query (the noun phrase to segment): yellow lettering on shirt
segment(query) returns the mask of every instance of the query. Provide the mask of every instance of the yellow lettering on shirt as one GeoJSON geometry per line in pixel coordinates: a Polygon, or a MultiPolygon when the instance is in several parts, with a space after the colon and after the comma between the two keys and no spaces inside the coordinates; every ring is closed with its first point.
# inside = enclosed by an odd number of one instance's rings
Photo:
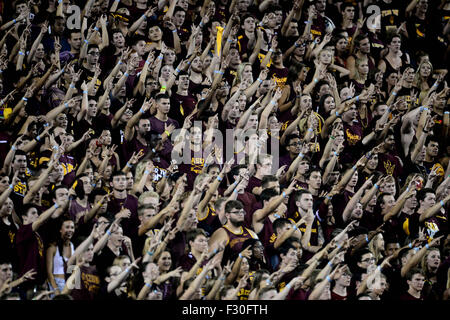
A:
{"type": "Polygon", "coordinates": [[[392,176],[396,166],[395,164],[392,164],[390,160],[386,160],[388,161],[384,161],[383,163],[384,169],[385,167],[386,173],[387,175],[391,175],[392,176]]]}
{"type": "Polygon", "coordinates": [[[348,142],[350,145],[355,145],[359,141],[361,140],[361,136],[356,134],[352,134],[349,129],[346,129],[346,133],[348,142]]]}

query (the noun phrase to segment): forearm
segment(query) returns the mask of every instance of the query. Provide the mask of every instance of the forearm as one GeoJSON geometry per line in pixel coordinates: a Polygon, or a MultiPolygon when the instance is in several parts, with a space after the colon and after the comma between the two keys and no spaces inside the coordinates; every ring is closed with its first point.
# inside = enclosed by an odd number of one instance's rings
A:
{"type": "Polygon", "coordinates": [[[94,239],[93,235],[91,233],[81,244],[77,246],[74,252],[69,259],[67,263],[68,266],[75,264],[76,262],[77,257],[82,253],[93,243],[94,239]]]}
{"type": "Polygon", "coordinates": [[[4,190],[0,196],[0,206],[1,208],[10,195],[13,189],[13,185],[12,184],[4,190]]]}
{"type": "Polygon", "coordinates": [[[52,206],[41,214],[37,220],[32,224],[32,230],[35,231],[47,220],[51,217],[51,216],[56,210],[59,206],[55,205],[52,206]]]}

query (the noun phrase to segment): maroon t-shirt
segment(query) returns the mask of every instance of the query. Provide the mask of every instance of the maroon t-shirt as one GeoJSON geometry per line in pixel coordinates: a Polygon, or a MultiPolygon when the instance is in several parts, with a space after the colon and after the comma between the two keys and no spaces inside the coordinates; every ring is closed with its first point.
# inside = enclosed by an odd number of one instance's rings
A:
{"type": "Polygon", "coordinates": [[[344,149],[341,153],[340,158],[340,163],[354,163],[360,156],[362,148],[363,129],[360,122],[354,123],[350,125],[344,122],[343,124],[344,128],[344,134],[345,140],[344,145],[344,149]]]}
{"type": "Polygon", "coordinates": [[[257,187],[261,187],[262,183],[262,180],[259,179],[253,176],[249,178],[249,181],[247,186],[245,190],[247,192],[252,193],[253,188],[257,187]]]}
{"type": "Polygon", "coordinates": [[[97,271],[96,266],[80,266],[80,288],[78,289],[76,288],[72,290],[71,295],[74,300],[94,300],[97,296],[99,292],[100,286],[100,278],[97,271]]]}
{"type": "Polygon", "coordinates": [[[129,141],[124,140],[124,142],[122,145],[122,149],[124,157],[124,161],[128,162],[131,157],[132,157],[134,151],[137,154],[141,149],[146,155],[150,149],[150,147],[141,143],[137,138],[135,133],[135,136],[129,141]]]}
{"type": "MultiPolygon", "coordinates": [[[[197,261],[193,254],[190,252],[180,257],[178,264],[178,267],[180,267],[184,270],[182,271],[190,271],[197,261]]],[[[208,263],[208,260],[206,260],[201,263],[200,268],[201,268],[208,263]]]]}
{"type": "Polygon", "coordinates": [[[42,284],[46,278],[46,267],[44,251],[44,244],[40,235],[32,229],[32,223],[27,225],[22,225],[19,229],[16,236],[16,245],[18,256],[18,276],[20,277],[33,268],[38,273],[34,276],[35,280],[27,281],[26,285],[42,284]]]}
{"type": "Polygon", "coordinates": [[[342,296],[337,294],[332,291],[331,292],[331,300],[347,300],[348,293],[346,296],[342,296]]]}
{"type": "Polygon", "coordinates": [[[424,299],[422,292],[420,298],[417,298],[411,295],[410,293],[406,292],[404,294],[400,295],[399,300],[406,301],[417,301],[424,300],[424,299]]]}
{"type": "Polygon", "coordinates": [[[306,291],[300,288],[301,289],[296,290],[293,288],[291,288],[286,299],[287,300],[301,300],[305,301],[309,299],[308,298],[311,292],[310,291],[306,291]]]}
{"type": "Polygon", "coordinates": [[[107,211],[113,215],[114,215],[120,211],[122,207],[129,209],[131,213],[130,218],[122,220],[121,225],[123,229],[123,234],[131,238],[135,237],[139,227],[140,223],[138,216],[137,210],[138,206],[138,199],[131,195],[127,195],[126,199],[116,199],[113,195],[108,203],[107,211]]]}
{"type": "Polygon", "coordinates": [[[254,207],[257,203],[256,197],[251,193],[249,192],[245,192],[241,194],[238,194],[237,200],[238,200],[243,204],[245,213],[244,224],[244,226],[248,228],[252,228],[252,217],[255,210],[254,207]]]}
{"type": "Polygon", "coordinates": [[[171,97],[171,106],[169,114],[169,117],[175,120],[179,123],[183,123],[186,116],[192,113],[194,109],[197,102],[195,98],[190,94],[184,96],[177,93],[173,93],[171,97]]]}

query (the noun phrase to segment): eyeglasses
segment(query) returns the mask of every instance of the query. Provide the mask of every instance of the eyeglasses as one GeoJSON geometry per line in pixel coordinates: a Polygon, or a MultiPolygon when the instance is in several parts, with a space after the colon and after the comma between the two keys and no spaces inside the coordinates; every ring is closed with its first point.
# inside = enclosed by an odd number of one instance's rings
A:
{"type": "Polygon", "coordinates": [[[299,141],[300,142],[294,142],[288,145],[291,146],[295,146],[303,144],[299,141]]]}
{"type": "Polygon", "coordinates": [[[377,260],[374,258],[367,258],[361,261],[362,262],[369,263],[370,262],[374,262],[377,260]]]}
{"type": "Polygon", "coordinates": [[[95,56],[100,56],[100,53],[98,52],[90,52],[87,54],[95,56]]]}
{"type": "Polygon", "coordinates": [[[241,211],[234,211],[228,212],[231,214],[245,214],[245,211],[243,210],[239,210],[241,211]]]}

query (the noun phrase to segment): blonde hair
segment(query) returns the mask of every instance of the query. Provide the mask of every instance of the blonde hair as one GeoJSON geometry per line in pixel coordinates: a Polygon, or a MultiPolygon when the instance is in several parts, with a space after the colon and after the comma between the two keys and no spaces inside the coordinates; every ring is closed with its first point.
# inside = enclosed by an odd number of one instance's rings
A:
{"type": "Polygon", "coordinates": [[[423,257],[420,265],[422,270],[426,276],[427,277],[431,276],[431,272],[428,267],[427,260],[428,256],[434,251],[438,251],[440,255],[440,251],[439,248],[435,247],[433,247],[429,249],[423,257]]]}
{"type": "MultiPolygon", "coordinates": [[[[240,84],[242,80],[242,75],[244,70],[246,66],[248,66],[252,67],[252,65],[248,62],[247,62],[240,64],[238,67],[235,78],[234,78],[232,86],[233,87],[240,84]]],[[[253,68],[252,69],[253,71],[253,68]]]]}
{"type": "Polygon", "coordinates": [[[146,191],[141,194],[138,199],[138,206],[142,205],[144,200],[145,199],[149,197],[157,198],[159,200],[160,197],[158,193],[154,191],[146,191]]]}
{"type": "Polygon", "coordinates": [[[371,252],[376,260],[376,263],[382,259],[383,259],[383,256],[381,252],[382,251],[381,249],[383,248],[379,248],[376,244],[382,235],[381,233],[376,234],[369,243],[368,246],[369,251],[371,252]]]}

